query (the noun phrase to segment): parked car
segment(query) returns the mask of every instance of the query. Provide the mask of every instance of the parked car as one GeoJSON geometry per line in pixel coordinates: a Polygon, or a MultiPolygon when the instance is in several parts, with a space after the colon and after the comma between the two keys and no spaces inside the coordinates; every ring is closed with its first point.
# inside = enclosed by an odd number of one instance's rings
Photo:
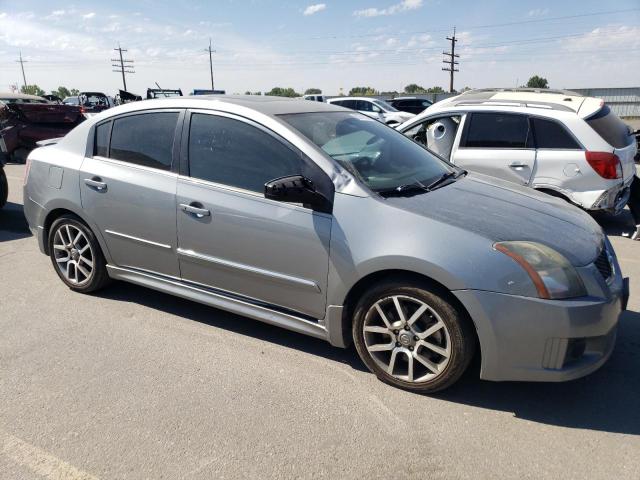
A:
{"type": "Polygon", "coordinates": [[[320,94],[307,94],[309,95],[304,95],[302,98],[306,100],[313,101],[322,102],[326,102],[326,100],[327,100],[325,96],[320,94]]]}
{"type": "Polygon", "coordinates": [[[63,100],[63,104],[68,105],[73,105],[81,107],[83,113],[87,118],[115,106],[113,99],[101,92],[80,92],[79,96],[73,96],[67,97],[63,100]]]}
{"type": "Polygon", "coordinates": [[[183,96],[181,89],[160,89],[162,88],[154,89],[148,88],[146,96],[147,99],[166,98],[173,97],[179,97],[183,96]]]}
{"type": "Polygon", "coordinates": [[[477,346],[481,353],[481,378],[492,380],[562,381],[582,376],[599,368],[613,351],[619,314],[625,307],[629,292],[612,246],[590,215],[555,198],[498,179],[467,172],[450,165],[395,130],[358,113],[327,104],[269,97],[187,97],[126,104],[86,121],[56,144],[34,150],[29,157],[24,192],[26,217],[33,234],[63,283],[76,292],[95,292],[113,279],[136,283],[329,341],[344,348],[353,341],[364,363],[383,381],[409,390],[431,392],[451,386],[467,368],[477,346]]]}
{"type": "Polygon", "coordinates": [[[63,136],[84,120],[79,107],[64,105],[54,104],[41,97],[14,93],[0,93],[0,152],[8,157],[20,162],[24,160],[31,149],[35,148],[38,141],[63,136]]]}
{"type": "Polygon", "coordinates": [[[359,97],[338,97],[327,100],[327,103],[340,106],[357,111],[391,126],[395,126],[411,119],[415,115],[408,113],[399,111],[384,101],[373,98],[359,97]]]}
{"type": "Polygon", "coordinates": [[[50,102],[52,103],[61,104],[63,103],[63,99],[62,99],[56,95],[51,94],[49,95],[43,95],[42,98],[44,98],[50,102]]]}
{"type": "Polygon", "coordinates": [[[426,146],[456,166],[490,175],[538,190],[564,199],[586,210],[619,213],[627,203],[635,170],[633,159],[637,148],[629,127],[620,120],[601,99],[579,96],[570,92],[558,91],[539,92],[528,89],[487,89],[470,91],[435,104],[422,114],[398,127],[401,132],[426,146]]]}
{"type": "Polygon", "coordinates": [[[425,109],[431,106],[434,103],[425,99],[414,97],[397,97],[386,102],[391,105],[398,110],[414,114],[415,115],[422,113],[425,109]]]}

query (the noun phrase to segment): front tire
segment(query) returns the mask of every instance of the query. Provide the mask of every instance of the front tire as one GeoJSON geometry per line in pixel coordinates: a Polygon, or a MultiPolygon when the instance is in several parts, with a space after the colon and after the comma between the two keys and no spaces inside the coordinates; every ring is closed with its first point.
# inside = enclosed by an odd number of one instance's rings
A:
{"type": "Polygon", "coordinates": [[[432,393],[447,388],[457,381],[467,368],[475,352],[475,338],[471,324],[466,314],[448,300],[446,294],[430,286],[418,284],[410,285],[400,282],[386,282],[375,287],[365,294],[356,307],[353,324],[353,337],[356,348],[365,365],[382,381],[400,388],[421,393],[432,393]]]}
{"type": "Polygon", "coordinates": [[[103,288],[109,281],[105,260],[98,242],[90,229],[75,215],[66,214],[55,220],[49,230],[48,244],[50,257],[55,271],[63,282],[72,290],[82,293],[89,293],[103,288]]]}

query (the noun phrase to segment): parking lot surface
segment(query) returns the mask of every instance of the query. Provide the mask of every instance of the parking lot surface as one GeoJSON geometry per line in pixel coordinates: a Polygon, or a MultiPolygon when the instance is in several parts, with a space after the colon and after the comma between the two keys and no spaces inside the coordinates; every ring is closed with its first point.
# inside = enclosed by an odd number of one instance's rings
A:
{"type": "Polygon", "coordinates": [[[22,165],[8,165],[9,203],[0,213],[0,429],[0,479],[98,479],[311,478],[431,478],[435,479],[520,478],[640,478],[640,244],[620,236],[630,228],[626,216],[603,220],[632,289],[629,310],[622,315],[615,352],[606,366],[586,378],[563,384],[497,383],[479,381],[477,364],[453,389],[431,397],[409,393],[384,385],[364,369],[354,350],[335,349],[327,343],[140,287],[119,282],[93,296],[73,293],[64,286],[31,237],[22,214],[22,165]]]}

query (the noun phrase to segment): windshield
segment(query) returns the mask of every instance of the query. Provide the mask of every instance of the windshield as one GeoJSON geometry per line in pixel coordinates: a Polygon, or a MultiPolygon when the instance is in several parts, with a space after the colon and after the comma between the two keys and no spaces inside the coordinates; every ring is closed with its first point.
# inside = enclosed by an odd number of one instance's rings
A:
{"type": "Polygon", "coordinates": [[[377,105],[379,107],[384,111],[389,112],[398,112],[398,110],[390,104],[384,101],[380,100],[373,100],[373,103],[377,105]]]}
{"type": "Polygon", "coordinates": [[[68,105],[79,105],[80,102],[79,101],[78,97],[68,97],[63,100],[63,104],[68,105]]]}
{"type": "Polygon", "coordinates": [[[358,113],[342,112],[318,112],[314,113],[289,114],[279,116],[285,121],[301,133],[374,191],[379,192],[415,183],[428,184],[448,173],[454,171],[452,167],[400,133],[376,120],[358,113]]]}

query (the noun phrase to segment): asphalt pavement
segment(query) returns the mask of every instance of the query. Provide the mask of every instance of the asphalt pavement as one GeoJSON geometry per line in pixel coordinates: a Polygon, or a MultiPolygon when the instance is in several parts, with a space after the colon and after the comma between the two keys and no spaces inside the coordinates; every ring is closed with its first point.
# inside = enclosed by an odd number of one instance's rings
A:
{"type": "Polygon", "coordinates": [[[586,378],[562,384],[480,382],[476,364],[455,387],[433,397],[413,394],[382,384],[362,366],[355,351],[333,348],[327,343],[137,286],[118,283],[92,296],[73,293],[62,284],[28,230],[22,212],[22,165],[8,165],[9,203],[0,213],[0,479],[222,479],[275,478],[388,479],[392,478],[469,479],[489,478],[640,479],[640,244],[620,236],[630,229],[627,216],[603,220],[633,290],[628,311],[621,318],[616,350],[606,366],[586,378]]]}

